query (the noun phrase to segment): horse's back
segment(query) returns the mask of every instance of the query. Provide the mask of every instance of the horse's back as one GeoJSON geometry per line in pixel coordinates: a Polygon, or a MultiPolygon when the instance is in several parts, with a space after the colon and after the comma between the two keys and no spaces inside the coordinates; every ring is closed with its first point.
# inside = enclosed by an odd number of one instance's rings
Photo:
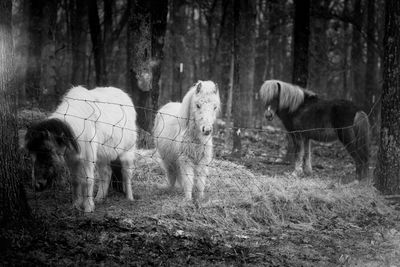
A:
{"type": "Polygon", "coordinates": [[[354,124],[354,120],[357,112],[361,111],[361,109],[355,105],[352,101],[346,100],[336,100],[333,105],[332,110],[332,119],[334,123],[335,128],[342,128],[351,126],[354,124]]]}
{"type": "Polygon", "coordinates": [[[295,113],[292,120],[292,131],[297,131],[311,139],[319,141],[334,141],[337,137],[337,129],[346,128],[353,126],[355,115],[360,109],[356,107],[353,102],[346,100],[324,100],[318,99],[310,102],[305,102],[295,113]]]}
{"type": "Polygon", "coordinates": [[[130,97],[123,90],[113,87],[98,87],[90,91],[96,99],[96,103],[99,113],[96,123],[96,129],[100,130],[101,134],[99,137],[99,141],[105,145],[100,148],[104,150],[110,149],[111,150],[116,150],[119,154],[125,151],[131,150],[136,147],[137,131],[136,120],[137,114],[135,110],[134,105],[130,97]]]}
{"type": "Polygon", "coordinates": [[[131,99],[127,94],[118,88],[110,87],[101,87],[90,90],[80,86],[69,90],[63,98],[62,102],[58,107],[51,117],[59,118],[67,122],[73,130],[82,150],[82,157],[88,158],[94,156],[91,152],[95,146],[98,150],[96,154],[100,157],[108,159],[113,158],[126,151],[136,148],[137,129],[136,128],[136,112],[131,99]]]}
{"type": "Polygon", "coordinates": [[[170,102],[165,105],[159,109],[156,116],[154,128],[153,133],[155,137],[167,137],[172,138],[177,135],[180,129],[185,126],[180,124],[182,124],[182,118],[180,118],[180,113],[181,103],[177,102],[170,102]]]}

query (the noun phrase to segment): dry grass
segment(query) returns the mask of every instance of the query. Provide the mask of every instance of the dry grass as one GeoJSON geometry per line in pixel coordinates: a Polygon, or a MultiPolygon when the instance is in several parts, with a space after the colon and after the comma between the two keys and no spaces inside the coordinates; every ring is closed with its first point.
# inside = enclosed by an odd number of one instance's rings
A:
{"type": "Polygon", "coordinates": [[[158,158],[153,150],[139,151],[137,167],[135,172],[134,193],[137,199],[132,203],[124,200],[119,197],[112,196],[103,204],[98,204],[94,216],[108,216],[128,218],[151,217],[181,228],[204,228],[225,231],[240,231],[244,229],[261,230],[267,227],[280,227],[290,225],[295,225],[312,229],[319,220],[328,220],[338,217],[349,223],[355,222],[359,218],[371,213],[383,215],[392,212],[373,187],[356,184],[350,185],[333,184],[325,179],[300,179],[285,175],[269,177],[252,173],[244,167],[228,161],[214,160],[211,165],[204,199],[200,201],[188,202],[183,201],[183,191],[179,188],[170,190],[160,167],[158,158]]]}

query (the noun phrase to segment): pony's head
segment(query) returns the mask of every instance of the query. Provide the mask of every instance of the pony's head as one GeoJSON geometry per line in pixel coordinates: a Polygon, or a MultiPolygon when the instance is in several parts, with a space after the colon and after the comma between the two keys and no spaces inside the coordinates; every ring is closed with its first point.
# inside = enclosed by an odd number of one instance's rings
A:
{"type": "Polygon", "coordinates": [[[213,125],[216,119],[216,117],[220,109],[220,100],[218,86],[214,82],[210,81],[199,81],[195,83],[183,99],[182,104],[181,112],[180,117],[186,120],[187,126],[191,125],[195,128],[196,132],[200,133],[204,136],[210,135],[213,129],[213,125]]]}
{"type": "Polygon", "coordinates": [[[33,165],[32,176],[32,185],[38,190],[43,190],[52,185],[57,181],[62,181],[65,174],[66,166],[64,156],[67,150],[79,152],[79,146],[75,139],[72,131],[68,124],[58,119],[48,119],[32,125],[28,130],[25,136],[25,147],[31,156],[33,165]]]}
{"type": "Polygon", "coordinates": [[[261,87],[259,93],[262,100],[265,106],[265,111],[264,115],[268,120],[272,120],[274,118],[275,114],[282,110],[286,109],[289,112],[295,112],[304,101],[305,94],[312,95],[316,95],[312,91],[305,90],[295,85],[294,85],[277,80],[267,80],[261,87]]]}

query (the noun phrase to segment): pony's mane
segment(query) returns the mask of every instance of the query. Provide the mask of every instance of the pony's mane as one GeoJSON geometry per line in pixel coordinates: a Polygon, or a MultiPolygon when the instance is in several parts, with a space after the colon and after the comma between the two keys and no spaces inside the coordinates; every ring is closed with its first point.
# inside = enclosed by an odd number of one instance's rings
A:
{"type": "Polygon", "coordinates": [[[304,101],[305,96],[315,96],[316,94],[309,90],[304,89],[298,86],[278,80],[267,80],[261,87],[260,92],[260,96],[265,104],[270,103],[278,94],[279,90],[278,83],[280,87],[279,108],[280,109],[288,108],[290,112],[295,111],[304,101]]]}
{"type": "MultiPolygon", "coordinates": [[[[217,87],[215,83],[211,81],[199,81],[193,85],[185,95],[182,101],[181,106],[179,113],[179,117],[187,122],[186,123],[185,125],[189,124],[190,116],[192,99],[194,94],[195,94],[197,86],[201,83],[201,90],[202,94],[206,94],[204,95],[215,93],[215,91],[218,96],[218,100],[219,100],[219,93],[217,89],[217,87]]],[[[220,103],[218,102],[218,109],[220,109],[220,103]]]]}
{"type": "Polygon", "coordinates": [[[68,146],[72,149],[79,153],[79,146],[71,128],[67,123],[59,119],[55,118],[50,118],[42,121],[33,125],[29,128],[25,137],[26,143],[26,148],[31,151],[37,151],[40,145],[40,142],[47,138],[46,134],[52,134],[58,144],[68,146]]]}

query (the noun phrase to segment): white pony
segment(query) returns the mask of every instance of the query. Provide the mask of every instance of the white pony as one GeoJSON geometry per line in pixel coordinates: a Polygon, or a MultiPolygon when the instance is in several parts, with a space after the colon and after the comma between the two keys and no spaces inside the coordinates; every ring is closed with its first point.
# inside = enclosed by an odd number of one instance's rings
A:
{"type": "Polygon", "coordinates": [[[163,167],[166,173],[171,187],[174,187],[176,180],[183,187],[186,200],[191,200],[194,182],[199,192],[199,198],[203,198],[206,179],[208,172],[208,166],[212,159],[213,150],[212,139],[212,131],[216,116],[220,108],[220,99],[217,85],[211,81],[198,81],[187,93],[184,97],[182,103],[172,102],[165,105],[159,110],[156,116],[153,132],[156,147],[160,155],[163,167]]]}
{"type": "Polygon", "coordinates": [[[130,98],[126,93],[119,89],[111,87],[102,87],[91,90],[78,86],[69,90],[56,110],[50,117],[30,127],[25,135],[25,146],[31,155],[34,163],[33,178],[36,182],[36,177],[45,179],[44,186],[34,183],[38,189],[42,189],[54,182],[56,177],[60,175],[62,168],[66,163],[70,171],[72,181],[74,206],[87,212],[94,212],[94,206],[93,193],[96,167],[99,174],[99,186],[95,201],[101,201],[106,197],[109,186],[111,175],[110,162],[118,157],[122,164],[123,186],[127,199],[133,200],[131,181],[134,161],[134,152],[136,148],[137,131],[136,122],[136,111],[130,98]]]}

